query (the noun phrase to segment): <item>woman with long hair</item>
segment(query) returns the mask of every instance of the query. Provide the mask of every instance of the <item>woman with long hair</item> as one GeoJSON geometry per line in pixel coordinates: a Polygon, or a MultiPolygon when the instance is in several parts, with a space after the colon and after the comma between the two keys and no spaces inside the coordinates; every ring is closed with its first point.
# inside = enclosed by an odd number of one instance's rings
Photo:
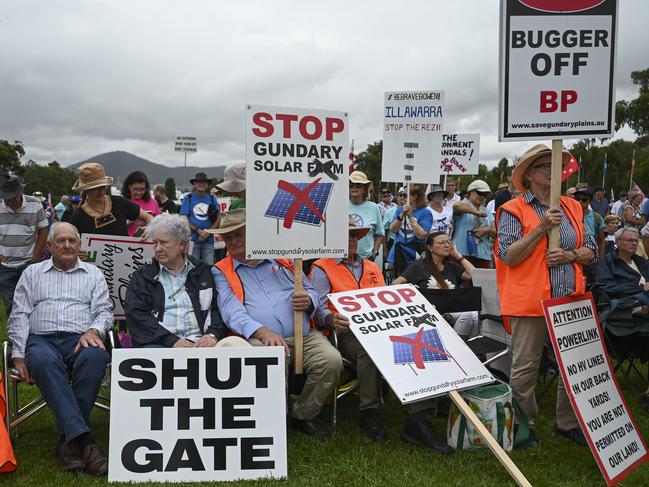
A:
{"type": "MultiPolygon", "coordinates": [[[[454,289],[459,286],[462,280],[470,280],[474,267],[472,263],[458,252],[455,246],[445,231],[438,231],[430,234],[426,241],[426,250],[423,258],[410,264],[398,278],[394,280],[393,284],[411,283],[422,289],[454,289]]],[[[478,322],[478,312],[470,311],[471,312],[450,313],[452,324],[457,334],[465,340],[468,339],[474,327],[478,322]]]]}
{"type": "MultiPolygon", "coordinates": [[[[123,197],[130,200],[135,203],[144,211],[153,217],[157,216],[161,213],[157,201],[151,196],[150,185],[147,177],[145,173],[141,171],[132,171],[125,179],[121,191],[123,197]]],[[[145,226],[144,220],[137,219],[130,222],[128,226],[128,236],[134,236],[139,228],[145,226]]]]}

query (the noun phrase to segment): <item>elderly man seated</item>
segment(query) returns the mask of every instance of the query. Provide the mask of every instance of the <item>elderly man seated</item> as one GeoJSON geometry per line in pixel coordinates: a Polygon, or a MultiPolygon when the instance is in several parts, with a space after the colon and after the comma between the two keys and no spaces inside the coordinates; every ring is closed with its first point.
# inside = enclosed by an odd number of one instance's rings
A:
{"type": "Polygon", "coordinates": [[[155,217],[148,227],[148,232],[152,241],[155,255],[151,262],[139,267],[133,275],[126,293],[125,308],[128,326],[136,346],[147,347],[206,347],[215,346],[219,340],[227,336],[228,330],[220,316],[215,297],[216,292],[210,266],[192,257],[187,255],[191,232],[187,219],[178,215],[162,214],[155,217]]]}
{"type": "MultiPolygon", "coordinates": [[[[302,393],[292,406],[292,428],[323,441],[329,440],[329,432],[315,420],[322,407],[337,386],[342,368],[342,359],[339,353],[319,331],[310,328],[309,320],[319,309],[319,296],[308,280],[304,279],[304,291],[296,292],[292,262],[288,260],[262,259],[247,259],[245,254],[246,232],[245,209],[236,209],[225,214],[214,232],[220,234],[225,242],[229,256],[217,263],[212,271],[216,282],[219,309],[231,330],[247,339],[255,346],[284,346],[290,360],[294,343],[294,312],[302,312],[304,367],[307,377],[302,393]]],[[[249,231],[254,236],[254,229],[249,231]]]]}
{"type": "Polygon", "coordinates": [[[27,267],[18,283],[14,297],[14,307],[8,321],[8,333],[13,345],[13,364],[24,380],[38,385],[47,404],[56,418],[56,430],[61,436],[56,452],[61,468],[66,471],[83,470],[92,475],[104,475],[107,470],[107,458],[90,433],[89,419],[109,358],[102,339],[113,323],[113,319],[107,285],[100,270],[79,260],[80,237],[75,227],[67,223],[54,223],[49,235],[52,255],[51,259],[27,267]]]}

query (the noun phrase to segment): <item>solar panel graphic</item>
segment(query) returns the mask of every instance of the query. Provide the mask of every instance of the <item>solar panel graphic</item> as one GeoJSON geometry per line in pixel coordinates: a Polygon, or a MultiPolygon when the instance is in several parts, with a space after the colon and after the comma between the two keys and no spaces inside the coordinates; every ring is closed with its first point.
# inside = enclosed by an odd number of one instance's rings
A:
{"type": "Polygon", "coordinates": [[[442,362],[449,361],[449,356],[445,350],[437,329],[429,329],[422,332],[422,330],[416,333],[390,338],[393,343],[393,356],[395,364],[408,364],[412,363],[419,364],[427,362],[442,362]]]}
{"type": "Polygon", "coordinates": [[[310,183],[291,183],[282,180],[278,181],[278,188],[264,215],[271,218],[284,219],[284,228],[291,228],[294,221],[315,226],[320,226],[321,222],[325,222],[324,213],[328,204],[333,188],[333,183],[319,183],[320,178],[310,183]]]}

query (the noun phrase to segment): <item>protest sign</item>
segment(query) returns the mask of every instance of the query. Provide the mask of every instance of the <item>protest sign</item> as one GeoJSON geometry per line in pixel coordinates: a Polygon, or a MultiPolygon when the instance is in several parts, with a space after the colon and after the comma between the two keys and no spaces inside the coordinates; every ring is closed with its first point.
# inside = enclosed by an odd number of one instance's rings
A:
{"type": "Polygon", "coordinates": [[[247,227],[264,238],[248,238],[246,242],[246,254],[248,258],[297,258],[346,257],[348,241],[348,160],[349,150],[347,114],[342,112],[249,105],[247,109],[247,125],[246,130],[247,192],[248,196],[246,213],[247,227]]]}
{"type": "Polygon", "coordinates": [[[478,174],[479,168],[479,158],[480,134],[443,134],[441,149],[440,169],[443,174],[448,175],[471,175],[478,174]]]}
{"type": "Polygon", "coordinates": [[[439,180],[440,168],[437,163],[440,153],[442,139],[443,123],[444,91],[417,91],[413,92],[385,92],[382,164],[382,182],[401,182],[428,183],[439,180]]]}
{"type": "Polygon", "coordinates": [[[88,258],[84,261],[98,267],[103,273],[108,286],[110,300],[113,313],[115,319],[123,319],[125,315],[123,304],[132,273],[154,255],[153,243],[149,240],[142,241],[140,237],[119,237],[108,235],[82,234],[81,239],[81,249],[88,252],[88,258]]]}
{"type": "Polygon", "coordinates": [[[613,485],[622,479],[641,464],[649,460],[645,444],[618,386],[603,343],[603,336],[591,294],[587,292],[584,296],[556,298],[542,301],[551,340],[560,366],[561,374],[570,400],[591,450],[608,485],[613,485]]]}
{"type": "Polygon", "coordinates": [[[351,330],[370,356],[401,402],[405,404],[462,389],[492,382],[494,378],[458,335],[429,302],[410,284],[405,284],[330,294],[329,299],[340,313],[349,318],[351,330]]]}
{"type": "Polygon", "coordinates": [[[501,0],[500,39],[500,89],[499,140],[531,140],[556,138],[612,137],[614,132],[614,90],[617,10],[617,0],[501,0]]]}
{"type": "Polygon", "coordinates": [[[287,476],[285,385],[284,351],[282,347],[218,347],[182,349],[115,349],[112,358],[109,481],[160,482],[217,481],[287,476]]]}
{"type": "Polygon", "coordinates": [[[177,136],[176,139],[174,148],[176,152],[197,152],[197,141],[196,137],[192,136],[177,136]]]}

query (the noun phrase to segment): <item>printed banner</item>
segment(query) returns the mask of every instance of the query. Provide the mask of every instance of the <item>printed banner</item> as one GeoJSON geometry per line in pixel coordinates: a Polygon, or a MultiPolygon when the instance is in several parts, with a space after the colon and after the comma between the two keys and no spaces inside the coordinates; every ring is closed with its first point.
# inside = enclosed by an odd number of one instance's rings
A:
{"type": "Polygon", "coordinates": [[[440,169],[443,174],[452,175],[473,175],[478,174],[479,170],[480,134],[443,134],[441,149],[440,169]]]}
{"type": "Polygon", "coordinates": [[[525,140],[599,137],[612,137],[614,133],[616,32],[617,28],[617,0],[501,0],[500,39],[500,93],[499,140],[525,140]]]}
{"type": "Polygon", "coordinates": [[[442,140],[444,100],[444,91],[419,91],[415,92],[385,92],[382,164],[382,181],[399,183],[408,182],[428,184],[439,179],[441,173],[440,168],[436,162],[439,158],[442,140]]]}
{"type": "Polygon", "coordinates": [[[572,405],[591,450],[608,485],[613,485],[624,478],[630,472],[649,459],[644,441],[630,412],[616,381],[614,373],[609,363],[603,341],[603,336],[591,294],[587,293],[583,296],[572,298],[568,297],[558,298],[542,301],[551,339],[560,367],[562,377],[572,405]]]}
{"type": "Polygon", "coordinates": [[[401,402],[405,404],[444,394],[450,391],[463,389],[493,382],[494,378],[475,355],[429,302],[410,284],[405,284],[337,293],[328,295],[329,299],[339,312],[349,318],[351,330],[366,350],[401,402]]]}
{"type": "Polygon", "coordinates": [[[124,482],[177,482],[208,481],[212,482],[287,476],[287,460],[284,349],[280,347],[216,347],[183,349],[115,349],[112,356],[110,443],[108,480],[124,482]]]}
{"type": "Polygon", "coordinates": [[[246,253],[248,259],[269,258],[298,258],[343,257],[347,255],[348,237],[348,201],[349,195],[347,166],[349,162],[348,118],[346,113],[320,110],[248,105],[247,110],[246,144],[247,176],[247,206],[246,210],[247,228],[264,238],[247,238],[246,253]]]}
{"type": "Polygon", "coordinates": [[[119,237],[108,235],[82,234],[81,239],[81,249],[88,252],[88,258],[84,261],[98,267],[103,273],[107,283],[113,312],[115,319],[123,319],[125,315],[123,304],[132,273],[140,266],[154,256],[153,243],[149,240],[142,241],[140,237],[119,237]]]}

